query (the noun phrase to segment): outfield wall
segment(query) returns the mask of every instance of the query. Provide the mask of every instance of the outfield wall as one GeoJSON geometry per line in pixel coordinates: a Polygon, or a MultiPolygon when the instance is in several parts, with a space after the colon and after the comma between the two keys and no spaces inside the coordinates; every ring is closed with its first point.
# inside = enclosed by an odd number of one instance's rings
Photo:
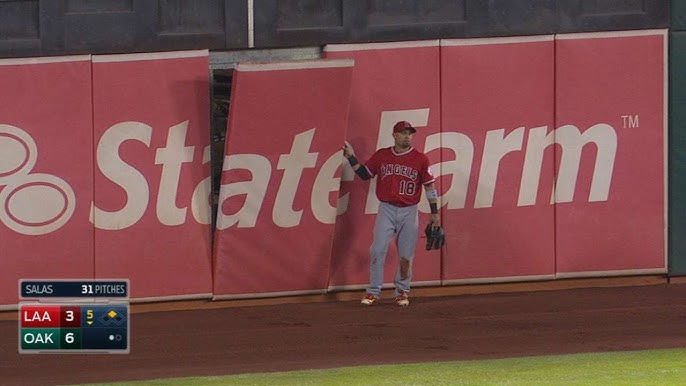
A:
{"type": "MultiPolygon", "coordinates": [[[[132,300],[261,297],[361,288],[367,283],[369,245],[377,206],[372,184],[357,180],[338,150],[344,138],[351,141],[360,159],[367,159],[375,149],[393,144],[390,129],[396,120],[408,120],[419,128],[412,144],[428,154],[437,177],[448,244],[442,251],[424,252],[421,238],[415,262],[415,286],[505,282],[580,277],[666,273],[667,30],[624,32],[326,46],[323,60],[265,65],[241,63],[235,70],[214,245],[210,225],[207,51],[195,51],[148,55],[93,56],[52,59],[0,60],[0,79],[12,86],[0,90],[0,185],[0,242],[4,265],[0,275],[0,305],[16,304],[18,278],[131,278],[132,300]],[[45,105],[45,114],[33,114],[20,106],[45,105]]],[[[387,279],[394,268],[394,248],[390,248],[387,279]]],[[[427,204],[421,203],[421,224],[427,222],[427,204]]]]}

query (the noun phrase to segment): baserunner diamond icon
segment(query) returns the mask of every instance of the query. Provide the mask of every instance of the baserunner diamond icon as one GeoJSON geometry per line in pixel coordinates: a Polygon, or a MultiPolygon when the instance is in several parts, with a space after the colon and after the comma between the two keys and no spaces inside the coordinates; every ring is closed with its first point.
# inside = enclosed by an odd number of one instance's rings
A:
{"type": "Polygon", "coordinates": [[[120,314],[114,310],[112,309],[107,312],[107,313],[102,315],[100,318],[101,322],[106,325],[112,323],[119,325],[123,323],[126,319],[124,315],[120,314]]]}

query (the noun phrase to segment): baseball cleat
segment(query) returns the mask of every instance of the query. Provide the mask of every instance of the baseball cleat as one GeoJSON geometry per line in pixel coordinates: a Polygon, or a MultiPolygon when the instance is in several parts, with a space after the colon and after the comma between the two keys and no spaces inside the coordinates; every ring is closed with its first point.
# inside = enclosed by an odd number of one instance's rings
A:
{"type": "Polygon", "coordinates": [[[378,297],[375,296],[371,294],[367,294],[362,298],[361,303],[363,305],[370,306],[376,304],[378,301],[378,297]]]}
{"type": "Polygon", "coordinates": [[[407,293],[407,291],[400,291],[397,296],[396,295],[395,301],[398,306],[402,306],[404,307],[409,306],[409,299],[407,293]]]}

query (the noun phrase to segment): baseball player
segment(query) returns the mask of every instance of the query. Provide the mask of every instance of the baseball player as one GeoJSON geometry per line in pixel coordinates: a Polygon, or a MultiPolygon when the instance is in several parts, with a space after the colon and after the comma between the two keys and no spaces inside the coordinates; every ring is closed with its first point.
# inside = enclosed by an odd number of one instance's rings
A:
{"type": "Polygon", "coordinates": [[[360,303],[370,306],[378,302],[383,282],[384,263],[390,241],[395,235],[399,258],[399,266],[394,279],[396,304],[400,306],[409,306],[408,294],[412,275],[412,266],[418,235],[418,206],[421,196],[421,186],[425,189],[431,210],[431,226],[440,227],[440,221],[437,203],[437,193],[434,183],[435,179],[431,171],[427,156],[411,146],[411,139],[416,130],[411,124],[405,121],[400,121],[393,126],[394,146],[377,150],[366,163],[362,164],[356,158],[352,146],[346,141],[343,147],[343,153],[358,176],[364,180],[377,176],[376,195],[380,202],[374,229],[373,240],[370,250],[370,285],[360,303]]]}

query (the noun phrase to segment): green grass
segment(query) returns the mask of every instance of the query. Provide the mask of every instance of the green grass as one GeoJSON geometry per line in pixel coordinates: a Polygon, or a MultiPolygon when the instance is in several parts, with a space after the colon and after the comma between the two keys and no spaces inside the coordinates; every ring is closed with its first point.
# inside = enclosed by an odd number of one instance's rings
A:
{"type": "Polygon", "coordinates": [[[167,379],[137,382],[115,383],[110,385],[300,385],[400,385],[404,386],[425,385],[684,385],[686,381],[686,348],[676,349],[568,355],[514,358],[494,360],[420,363],[408,365],[395,365],[352,367],[334,369],[236,375],[219,377],[202,377],[167,379]]]}

